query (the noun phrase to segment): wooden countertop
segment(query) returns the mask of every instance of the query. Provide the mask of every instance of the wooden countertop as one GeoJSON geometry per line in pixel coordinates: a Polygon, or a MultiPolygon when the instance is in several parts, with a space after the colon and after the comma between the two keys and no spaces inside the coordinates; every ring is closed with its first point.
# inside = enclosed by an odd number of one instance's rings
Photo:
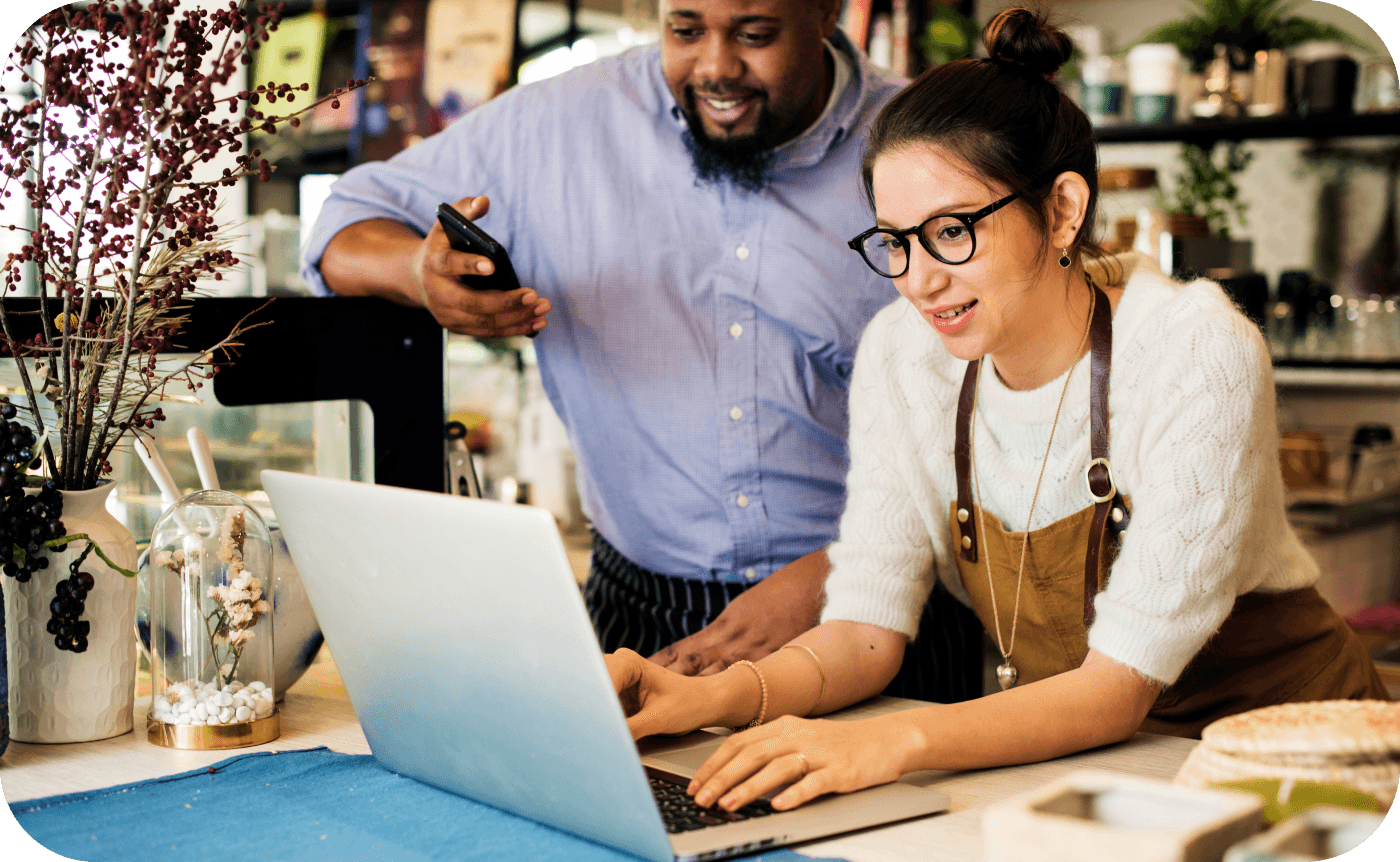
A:
{"type": "MultiPolygon", "coordinates": [[[[147,699],[138,697],[136,715],[138,732],[91,743],[56,745],[13,743],[0,760],[0,790],[8,802],[127,783],[195,769],[250,750],[292,750],[324,746],[347,754],[371,753],[332,662],[322,658],[288,692],[281,710],[281,738],[269,744],[231,751],[193,752],[164,749],[146,741],[144,728],[147,699]]],[[[964,862],[983,858],[981,815],[986,804],[1049,782],[1080,768],[1103,769],[1170,781],[1196,742],[1141,733],[1126,743],[1044,763],[971,772],[920,772],[903,777],[904,782],[936,788],[952,797],[949,813],[806,845],[798,849],[809,855],[845,858],[854,862],[964,862]]],[[[879,699],[850,709],[840,716],[854,718],[907,707],[909,702],[879,699]]]]}

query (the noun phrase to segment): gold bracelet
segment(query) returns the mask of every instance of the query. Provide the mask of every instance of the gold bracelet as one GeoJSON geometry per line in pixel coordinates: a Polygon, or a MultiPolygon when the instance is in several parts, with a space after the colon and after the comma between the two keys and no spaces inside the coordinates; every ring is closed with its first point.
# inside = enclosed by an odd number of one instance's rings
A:
{"type": "Polygon", "coordinates": [[[788,643],[779,649],[793,648],[805,651],[811,658],[817,667],[820,677],[820,686],[818,698],[811,709],[808,713],[809,715],[821,704],[827,683],[827,676],[824,669],[824,666],[817,654],[809,647],[803,644],[795,643],[788,643]]]}
{"type": "Polygon", "coordinates": [[[747,660],[738,660],[731,665],[731,667],[743,665],[753,670],[759,680],[761,697],[759,710],[757,716],[745,726],[731,728],[736,731],[757,727],[762,724],[766,715],[768,696],[766,682],[762,673],[754,662],[747,660]]]}

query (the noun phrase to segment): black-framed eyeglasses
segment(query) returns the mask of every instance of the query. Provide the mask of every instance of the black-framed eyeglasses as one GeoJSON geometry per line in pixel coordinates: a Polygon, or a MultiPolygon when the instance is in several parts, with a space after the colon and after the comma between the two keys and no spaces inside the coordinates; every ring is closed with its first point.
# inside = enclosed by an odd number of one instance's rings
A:
{"type": "Polygon", "coordinates": [[[849,247],[858,252],[869,266],[880,275],[890,278],[900,277],[908,270],[910,253],[908,236],[916,235],[924,249],[937,260],[950,265],[960,265],[971,259],[976,250],[975,223],[1007,205],[1021,195],[1019,190],[973,213],[946,213],[933,216],[916,227],[898,230],[877,227],[869,229],[848,242],[849,247]]]}

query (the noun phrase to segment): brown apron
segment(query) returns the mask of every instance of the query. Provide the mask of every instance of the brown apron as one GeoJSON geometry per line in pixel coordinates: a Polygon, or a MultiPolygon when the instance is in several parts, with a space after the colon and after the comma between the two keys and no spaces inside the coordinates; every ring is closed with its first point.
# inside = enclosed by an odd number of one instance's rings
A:
{"type": "MultiPolygon", "coordinates": [[[[1173,685],[1162,691],[1140,730],[1196,738],[1208,723],[1228,715],[1277,703],[1331,699],[1390,698],[1360,640],[1313,587],[1282,593],[1252,592],[1238,597],[1230,614],[1173,685]]],[[[1129,505],[1114,485],[1108,459],[1108,376],[1111,347],[1111,317],[1107,297],[1097,289],[1091,332],[1091,465],[1085,473],[1093,505],[1030,534],[1021,586],[1012,658],[1020,686],[1079,667],[1088,655],[1087,630],[1093,619],[1093,598],[1107,578],[1120,534],[1130,523],[1129,505]]],[[[950,505],[950,532],[958,543],[958,567],[973,608],[994,641],[999,623],[1003,641],[1009,644],[1023,534],[1006,532],[995,516],[980,515],[971,498],[970,429],[979,361],[970,362],[958,407],[955,447],[959,499],[950,505]],[[995,584],[999,621],[992,612],[991,584],[995,584]]]]}

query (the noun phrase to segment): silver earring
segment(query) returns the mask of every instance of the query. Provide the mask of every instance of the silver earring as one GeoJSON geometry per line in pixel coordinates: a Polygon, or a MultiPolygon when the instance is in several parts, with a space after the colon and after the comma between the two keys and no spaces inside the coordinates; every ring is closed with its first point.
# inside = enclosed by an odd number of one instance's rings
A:
{"type": "Polygon", "coordinates": [[[1058,262],[1062,268],[1069,268],[1071,262],[1066,249],[1062,249],[1062,254],[1058,262]]]}

